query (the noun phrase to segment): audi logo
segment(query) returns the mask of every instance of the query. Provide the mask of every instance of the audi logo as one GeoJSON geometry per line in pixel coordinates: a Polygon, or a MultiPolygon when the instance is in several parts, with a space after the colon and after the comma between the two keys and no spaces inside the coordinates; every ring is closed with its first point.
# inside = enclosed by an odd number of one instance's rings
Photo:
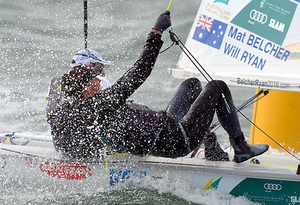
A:
{"type": "Polygon", "coordinates": [[[268,16],[265,14],[254,9],[252,10],[251,11],[249,16],[250,18],[251,19],[258,22],[262,24],[265,24],[267,22],[268,16]]]}
{"type": "Polygon", "coordinates": [[[282,185],[278,184],[265,183],[264,186],[265,189],[271,191],[272,190],[276,191],[280,191],[282,189],[282,185]]]}

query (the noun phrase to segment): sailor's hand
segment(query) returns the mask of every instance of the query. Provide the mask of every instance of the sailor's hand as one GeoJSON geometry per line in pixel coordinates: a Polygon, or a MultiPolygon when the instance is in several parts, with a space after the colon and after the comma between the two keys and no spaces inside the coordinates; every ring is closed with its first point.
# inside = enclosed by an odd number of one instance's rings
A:
{"type": "Polygon", "coordinates": [[[170,10],[169,12],[168,10],[164,12],[165,13],[160,14],[156,21],[154,27],[152,28],[161,32],[161,33],[165,30],[171,26],[170,10]]]}

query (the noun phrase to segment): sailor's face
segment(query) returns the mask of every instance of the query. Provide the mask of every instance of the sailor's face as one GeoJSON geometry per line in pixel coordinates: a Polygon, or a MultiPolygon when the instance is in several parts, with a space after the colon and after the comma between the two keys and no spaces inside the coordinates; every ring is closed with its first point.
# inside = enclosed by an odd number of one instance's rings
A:
{"type": "MultiPolygon", "coordinates": [[[[99,75],[103,77],[105,77],[105,73],[103,68],[101,72],[99,75]]],[[[93,65],[95,66],[93,67],[98,66],[102,64],[98,62],[93,65]]],[[[103,63],[102,66],[104,66],[103,63]]]]}
{"type": "MultiPolygon", "coordinates": [[[[102,64],[98,62],[94,63],[91,62],[85,66],[89,69],[93,69],[92,68],[97,66],[102,64]]],[[[101,72],[99,75],[103,77],[105,77],[105,73],[103,68],[101,72]]],[[[103,63],[102,65],[104,66],[103,63]]]]}
{"type": "Polygon", "coordinates": [[[103,69],[100,74],[100,76],[105,77],[105,73],[103,69]]]}

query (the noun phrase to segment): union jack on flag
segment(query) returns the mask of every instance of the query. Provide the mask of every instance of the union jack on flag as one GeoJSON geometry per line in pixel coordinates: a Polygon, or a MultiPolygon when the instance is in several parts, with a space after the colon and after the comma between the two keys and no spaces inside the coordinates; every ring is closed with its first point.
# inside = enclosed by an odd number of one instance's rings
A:
{"type": "Polygon", "coordinates": [[[212,24],[213,26],[212,21],[213,23],[214,19],[209,17],[206,15],[206,16],[202,14],[200,14],[197,24],[196,28],[197,27],[201,27],[202,25],[202,29],[205,30],[205,27],[208,31],[209,33],[211,30],[212,24]]]}
{"type": "Polygon", "coordinates": [[[227,24],[225,23],[210,17],[206,15],[200,14],[198,19],[196,20],[197,22],[193,38],[195,40],[217,49],[220,49],[221,46],[224,38],[227,27],[227,24]]]}

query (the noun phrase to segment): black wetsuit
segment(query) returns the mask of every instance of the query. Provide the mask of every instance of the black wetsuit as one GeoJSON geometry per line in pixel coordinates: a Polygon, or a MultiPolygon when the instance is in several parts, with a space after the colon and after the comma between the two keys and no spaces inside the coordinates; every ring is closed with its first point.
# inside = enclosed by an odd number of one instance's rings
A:
{"type": "MultiPolygon", "coordinates": [[[[162,45],[161,36],[150,32],[147,40],[141,55],[132,68],[127,72],[115,83],[112,86],[89,98],[80,104],[72,103],[68,100],[59,100],[59,102],[54,102],[55,106],[48,105],[47,114],[48,123],[50,124],[55,146],[57,150],[62,152],[65,156],[73,158],[90,158],[97,157],[101,152],[102,145],[100,141],[104,142],[116,149],[138,155],[144,155],[150,153],[154,155],[168,157],[177,157],[186,155],[200,143],[212,120],[216,108],[222,124],[232,137],[241,135],[241,133],[236,113],[232,108],[230,113],[224,109],[224,101],[221,96],[221,92],[217,92],[209,83],[202,91],[200,83],[198,79],[192,78],[187,80],[182,83],[167,108],[168,109],[158,112],[152,110],[145,106],[133,104],[126,101],[140,85],[141,86],[150,74],[153,68],[160,49],[162,45]]],[[[232,103],[231,95],[225,83],[218,81],[214,81],[223,92],[228,102],[232,103]]]]}

